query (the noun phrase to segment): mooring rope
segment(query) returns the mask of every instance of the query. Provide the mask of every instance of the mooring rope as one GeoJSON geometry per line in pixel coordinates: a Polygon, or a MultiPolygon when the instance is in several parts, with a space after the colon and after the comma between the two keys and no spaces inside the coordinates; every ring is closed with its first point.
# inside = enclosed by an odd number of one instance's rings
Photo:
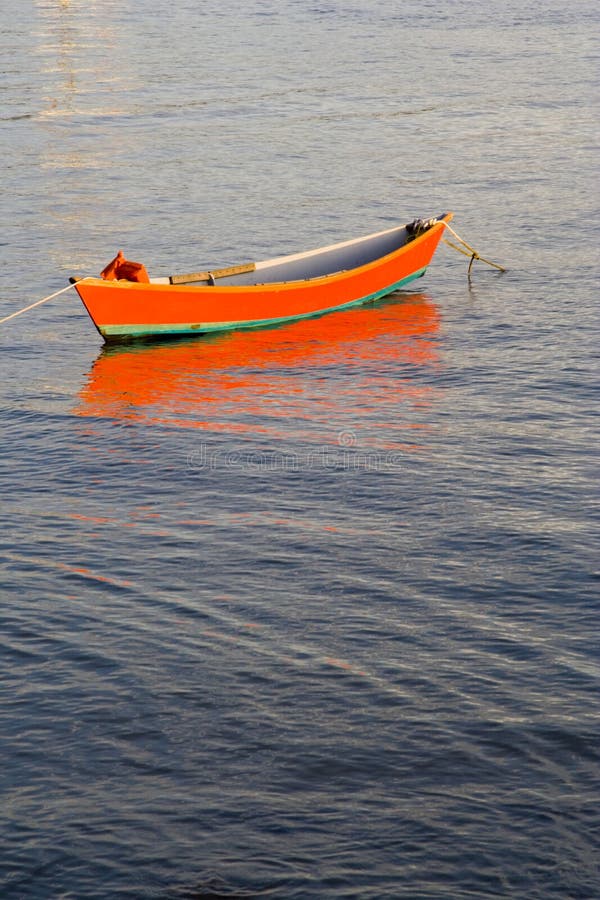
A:
{"type": "MultiPolygon", "coordinates": [[[[461,248],[447,239],[443,238],[444,243],[462,254],[466,256],[470,256],[470,261],[468,269],[469,276],[475,260],[479,260],[497,269],[502,272],[506,272],[506,268],[482,256],[470,245],[450,226],[448,222],[444,221],[441,223],[449,231],[462,246],[461,248]]],[[[72,289],[75,285],[70,283],[68,286],[45,297],[35,302],[0,319],[0,325],[72,289]]],[[[437,223],[435,219],[428,222],[420,220],[415,220],[415,234],[419,234],[421,229],[428,227],[432,224],[437,223]]],[[[94,276],[87,276],[76,281],[81,282],[94,276]]]]}
{"type": "Polygon", "coordinates": [[[468,274],[470,275],[473,264],[475,260],[479,260],[497,269],[502,272],[507,272],[506,268],[482,256],[462,238],[457,233],[447,222],[442,222],[446,228],[463,246],[459,247],[452,242],[445,238],[443,238],[444,243],[454,249],[466,256],[470,256],[470,261],[468,269],[468,274]]]}
{"type": "MultiPolygon", "coordinates": [[[[14,312],[0,320],[0,325],[22,314],[27,311],[32,309],[60,295],[73,288],[75,284],[71,284],[66,287],[21,309],[14,312]]],[[[82,281],[86,278],[78,279],[78,281],[82,281]]],[[[86,276],[87,279],[94,276],[86,276]]]]}

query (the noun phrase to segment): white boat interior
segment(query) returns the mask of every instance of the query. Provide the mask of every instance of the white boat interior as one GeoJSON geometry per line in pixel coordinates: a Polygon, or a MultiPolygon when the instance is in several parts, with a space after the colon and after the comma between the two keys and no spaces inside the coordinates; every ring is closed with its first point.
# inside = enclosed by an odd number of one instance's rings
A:
{"type": "Polygon", "coordinates": [[[403,247],[415,236],[410,226],[404,225],[350,240],[307,251],[222,270],[207,270],[186,275],[151,278],[152,283],[228,285],[234,286],[268,284],[312,279],[360,267],[383,257],[403,247]]]}

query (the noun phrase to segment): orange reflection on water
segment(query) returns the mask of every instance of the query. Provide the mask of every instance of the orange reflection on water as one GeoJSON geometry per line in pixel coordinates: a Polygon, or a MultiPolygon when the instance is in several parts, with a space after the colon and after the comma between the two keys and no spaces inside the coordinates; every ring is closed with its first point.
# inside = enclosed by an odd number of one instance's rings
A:
{"type": "Polygon", "coordinates": [[[425,294],[399,294],[385,302],[263,330],[234,332],[217,336],[154,344],[135,344],[103,349],[91,369],[75,410],[78,415],[174,425],[239,434],[331,442],[332,434],[344,445],[346,433],[350,447],[357,422],[369,432],[368,445],[399,447],[394,430],[428,427],[413,421],[411,413],[432,403],[433,387],[413,377],[415,369],[436,367],[438,360],[435,337],[439,327],[439,311],[425,294]]]}

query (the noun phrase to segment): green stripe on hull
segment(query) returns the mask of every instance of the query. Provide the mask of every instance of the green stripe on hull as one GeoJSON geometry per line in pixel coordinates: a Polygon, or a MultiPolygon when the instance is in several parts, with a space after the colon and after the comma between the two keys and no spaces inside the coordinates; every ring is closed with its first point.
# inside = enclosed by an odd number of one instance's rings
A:
{"type": "Polygon", "coordinates": [[[244,320],[237,322],[211,323],[179,323],[167,324],[113,325],[97,326],[104,339],[140,338],[156,336],[205,334],[209,333],[265,327],[306,319],[319,317],[326,314],[347,309],[380,299],[425,274],[426,266],[413,274],[386,288],[374,293],[353,301],[312,312],[268,319],[252,320],[244,320]]]}

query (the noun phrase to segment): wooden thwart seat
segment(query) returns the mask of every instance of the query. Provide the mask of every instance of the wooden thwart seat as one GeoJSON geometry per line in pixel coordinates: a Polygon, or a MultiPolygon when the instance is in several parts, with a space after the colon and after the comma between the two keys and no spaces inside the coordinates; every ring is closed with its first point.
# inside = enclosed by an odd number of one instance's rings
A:
{"type": "Polygon", "coordinates": [[[257,265],[253,262],[251,263],[237,265],[209,271],[203,271],[191,273],[171,275],[169,278],[170,283],[174,285],[191,283],[203,281],[211,283],[217,279],[255,271],[257,265]]]}

